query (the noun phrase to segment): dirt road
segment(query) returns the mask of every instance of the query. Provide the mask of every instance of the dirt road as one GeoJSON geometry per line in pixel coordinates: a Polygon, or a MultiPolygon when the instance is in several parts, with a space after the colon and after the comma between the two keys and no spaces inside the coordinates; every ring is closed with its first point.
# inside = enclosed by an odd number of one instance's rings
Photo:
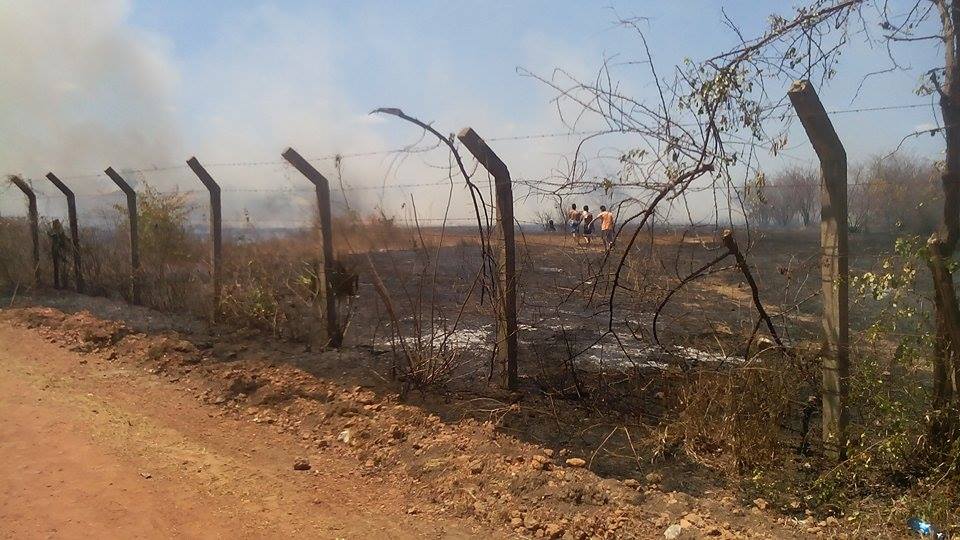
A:
{"type": "Polygon", "coordinates": [[[491,532],[471,529],[471,524],[412,513],[409,494],[372,476],[363,476],[354,462],[333,453],[311,454],[292,436],[277,433],[268,426],[239,421],[195,400],[187,388],[167,384],[143,372],[65,350],[43,340],[34,331],[0,324],[0,538],[365,538],[444,538],[491,537],[491,532]],[[309,457],[313,469],[307,471],[292,470],[297,457],[309,457]]]}

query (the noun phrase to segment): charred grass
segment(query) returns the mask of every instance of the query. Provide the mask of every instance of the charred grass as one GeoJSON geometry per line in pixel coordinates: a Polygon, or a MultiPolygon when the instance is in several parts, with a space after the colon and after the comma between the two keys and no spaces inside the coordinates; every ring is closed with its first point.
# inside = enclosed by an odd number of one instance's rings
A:
{"type": "MultiPolygon", "coordinates": [[[[933,454],[924,447],[929,373],[921,354],[899,357],[893,340],[858,340],[855,356],[852,458],[839,466],[824,458],[820,439],[819,364],[817,349],[816,242],[811,234],[768,233],[756,242],[748,256],[763,287],[762,294],[792,350],[788,356],[772,349],[763,331],[754,334],[755,313],[738,275],[727,271],[704,277],[677,293],[660,317],[662,351],[630,363],[610,360],[638,354],[607,337],[596,362],[586,362],[585,348],[603,336],[611,313],[604,310],[608,282],[596,272],[604,254],[600,248],[576,246],[564,235],[526,234],[520,250],[522,389],[518,394],[497,390],[490,335],[471,342],[457,332],[488,327],[494,312],[476,285],[478,247],[467,231],[446,231],[441,246],[437,230],[417,231],[374,220],[337,239],[339,260],[359,275],[360,294],[341,303],[348,341],[346,357],[310,356],[317,327],[315,232],[301,231],[268,238],[253,230],[237,231],[226,248],[223,300],[212,333],[192,349],[231,369],[226,388],[204,397],[254,418],[272,418],[278,405],[336,401],[325,387],[296,390],[268,382],[263,369],[285,369],[284,365],[390,397],[403,407],[416,406],[449,425],[461,425],[552,450],[557,467],[561,456],[580,456],[598,476],[640,486],[640,493],[680,491],[695,496],[721,493],[744,506],[759,498],[776,511],[775,519],[806,530],[831,516],[867,530],[895,530],[906,516],[921,513],[943,526],[952,523],[957,509],[955,457],[933,454]],[[218,343],[232,334],[252,343],[268,335],[284,353],[266,356],[253,367],[238,349],[234,357],[218,343]],[[373,286],[375,268],[395,304],[396,317],[391,319],[373,286]],[[416,351],[417,365],[406,368],[397,337],[416,351]],[[442,367],[426,385],[409,377],[432,365],[442,367]],[[709,351],[715,358],[690,360],[681,350],[709,351]],[[749,339],[753,348],[747,360],[742,352],[749,339]]],[[[626,287],[612,315],[625,338],[653,345],[650,316],[665,293],[705,259],[716,238],[664,232],[651,237],[628,262],[624,276],[626,287]]],[[[206,241],[186,233],[175,251],[163,245],[148,246],[140,279],[145,306],[209,320],[210,276],[206,241]]],[[[83,239],[87,293],[129,300],[133,276],[129,273],[123,224],[115,229],[86,230],[83,239]]],[[[386,450],[395,430],[387,424],[383,431],[362,436],[379,443],[357,455],[378,469],[402,464],[425,482],[462,468],[468,476],[476,465],[430,462],[441,457],[412,444],[386,450]]],[[[0,242],[5,248],[0,277],[7,291],[35,295],[24,223],[6,218],[0,224],[0,242]]],[[[540,478],[502,487],[477,507],[465,503],[457,510],[507,524],[528,510],[494,511],[504,492],[521,499],[548,492],[550,479],[540,478]]],[[[304,410],[297,421],[322,427],[331,418],[342,419],[309,439],[320,446],[336,444],[349,419],[369,413],[362,400],[339,412],[304,410]]],[[[863,238],[853,268],[870,269],[891,239],[863,238]]],[[[529,447],[490,471],[498,474],[530,467],[529,447]]],[[[563,495],[581,505],[609,489],[597,487],[588,493],[563,495]]],[[[165,371],[165,350],[150,353],[155,370],[165,371]]],[[[856,324],[866,329],[875,314],[862,310],[856,324]]],[[[535,532],[552,520],[545,514],[524,531],[535,532]]],[[[41,277],[50,284],[49,256],[42,256],[41,277]]],[[[609,515],[590,526],[610,526],[609,515]]]]}

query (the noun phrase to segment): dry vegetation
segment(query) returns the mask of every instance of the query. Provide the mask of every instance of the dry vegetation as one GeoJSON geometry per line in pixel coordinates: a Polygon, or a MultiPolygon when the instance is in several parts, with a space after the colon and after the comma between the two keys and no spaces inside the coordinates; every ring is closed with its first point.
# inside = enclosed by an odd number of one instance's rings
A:
{"type": "MultiPolygon", "coordinates": [[[[624,282],[634,293],[618,304],[613,318],[626,331],[619,340],[604,335],[608,317],[602,305],[611,277],[596,273],[606,254],[600,246],[577,246],[565,234],[528,231],[520,239],[521,402],[490,383],[493,374],[490,300],[480,303],[478,243],[463,229],[441,230],[404,228],[379,218],[337,235],[338,259],[360,275],[359,296],[342,301],[348,347],[365,354],[386,386],[411,403],[429,406],[439,395],[454,399],[456,414],[490,422],[516,437],[590,457],[590,468],[602,475],[629,480],[651,474],[678,475],[667,484],[693,492],[709,486],[738,486],[745,501],[762,498],[793,522],[814,515],[802,528],[831,516],[854,519],[859,527],[897,527],[905,516],[921,512],[945,523],[955,510],[949,464],[925,453],[914,444],[924,437],[929,374],[923,351],[929,346],[929,323],[890,312],[890,298],[876,298],[867,283],[857,302],[856,368],[852,391],[856,405],[851,460],[838,467],[822,457],[819,439],[819,362],[817,357],[816,236],[810,231],[755,231],[749,254],[764,299],[792,352],[784,357],[755,325],[755,311],[739,272],[727,266],[677,290],[665,306],[660,301],[690,272],[709,259],[720,240],[713,231],[665,230],[647,236],[630,257],[624,282]],[[654,345],[650,317],[660,308],[659,346],[654,345]]],[[[310,347],[318,324],[316,300],[316,233],[306,230],[261,240],[248,228],[227,245],[225,279],[218,329],[246,329],[310,347]]],[[[207,319],[211,294],[206,241],[188,231],[186,202],[177,195],[146,192],[140,222],[145,223],[143,303],[154,308],[207,319]]],[[[129,289],[125,223],[119,217],[113,229],[85,231],[84,253],[89,293],[124,299],[129,289]]],[[[0,241],[17,249],[4,258],[3,287],[9,292],[34,293],[22,219],[6,219],[0,241]]],[[[854,273],[859,276],[910,263],[910,252],[893,250],[893,235],[855,236],[854,273]]],[[[900,307],[922,307],[923,298],[909,292],[913,282],[904,281],[895,288],[900,307]]],[[[42,279],[50,284],[49,256],[42,257],[42,279]]]]}
{"type": "MultiPolygon", "coordinates": [[[[582,466],[635,488],[642,481],[699,494],[721,485],[804,533],[823,532],[867,536],[902,532],[907,517],[919,516],[960,534],[960,430],[957,426],[960,328],[952,329],[954,250],[960,236],[960,131],[949,135],[947,161],[936,163],[892,151],[856,164],[850,169],[851,297],[850,422],[843,461],[832,460],[821,437],[820,248],[816,230],[818,176],[811,168],[787,168],[768,179],[755,161],[742,162],[765,144],[775,153],[786,145],[781,105],[772,105],[768,87],[790,79],[832,79],[838,53],[866,2],[814,2],[789,18],[773,18],[767,31],[713,57],[677,68],[671,79],[657,76],[639,20],[619,21],[637,35],[647,56],[624,65],[650,70],[659,97],[652,106],[620,94],[614,64],[604,64],[595,80],[582,81],[559,69],[547,77],[525,72],[557,93],[558,111],[595,119],[607,128],[587,137],[627,134],[642,142],[617,152],[617,178],[590,178],[582,144],[553,177],[526,183],[534,195],[551,202],[601,193],[619,195],[617,242],[612,250],[575,243],[564,230],[562,217],[553,216],[560,233],[524,228],[517,238],[521,376],[520,387],[510,392],[495,386],[494,281],[489,271],[497,265],[492,219],[475,228],[400,226],[389,216],[341,215],[334,223],[336,253],[344,276],[358,276],[359,290],[337,295],[347,350],[363,357],[365,371],[343,369],[410,404],[443,410],[447,421],[494,427],[500,435],[584,457],[582,466]],[[692,219],[686,197],[700,191],[726,194],[725,204],[714,203],[713,222],[692,219]],[[720,236],[730,226],[745,258],[737,265],[720,236]],[[927,237],[944,214],[944,235],[927,237]]],[[[268,238],[251,226],[228,231],[223,296],[210,327],[222,335],[268,336],[318,354],[317,231],[287,230],[268,238]]],[[[83,230],[83,254],[89,293],[129,300],[133,279],[141,283],[145,306],[209,319],[212,294],[207,243],[189,227],[191,207],[183,196],[146,189],[140,207],[143,270],[135,277],[127,273],[126,224],[119,210],[110,227],[83,230]]],[[[0,220],[0,286],[13,295],[43,292],[34,286],[23,220],[0,220]]],[[[960,118],[960,66],[950,65],[928,71],[926,93],[940,93],[944,119],[960,118]]],[[[450,178],[459,173],[478,194],[453,138],[397,109],[377,109],[417,124],[449,150],[450,178]]],[[[909,10],[902,25],[892,24],[885,3],[877,3],[883,29],[899,36],[936,10],[909,10]]],[[[960,6],[934,1],[948,14],[936,37],[960,52],[960,35],[947,23],[960,20],[960,6]]],[[[511,515],[496,515],[520,532],[545,535],[546,528],[511,515]]],[[[50,283],[49,245],[45,233],[40,275],[50,283]]],[[[493,211],[490,201],[480,200],[476,217],[493,211]]],[[[476,500],[487,516],[496,499],[476,500]]]]}

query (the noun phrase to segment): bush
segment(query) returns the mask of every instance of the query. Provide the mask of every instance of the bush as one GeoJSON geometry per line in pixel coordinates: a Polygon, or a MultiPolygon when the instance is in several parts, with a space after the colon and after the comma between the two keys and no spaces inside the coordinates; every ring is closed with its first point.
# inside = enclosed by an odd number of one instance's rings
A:
{"type": "Polygon", "coordinates": [[[798,424],[811,390],[796,369],[784,367],[782,357],[754,365],[720,370],[700,369],[677,379],[674,430],[681,439],[684,451],[698,461],[723,468],[743,470],[775,463],[787,449],[783,426],[798,424]]]}
{"type": "Polygon", "coordinates": [[[13,218],[5,217],[0,219],[0,251],[3,255],[0,259],[0,288],[11,293],[15,290],[33,285],[33,272],[30,262],[32,258],[29,226],[26,218],[13,218]]]}

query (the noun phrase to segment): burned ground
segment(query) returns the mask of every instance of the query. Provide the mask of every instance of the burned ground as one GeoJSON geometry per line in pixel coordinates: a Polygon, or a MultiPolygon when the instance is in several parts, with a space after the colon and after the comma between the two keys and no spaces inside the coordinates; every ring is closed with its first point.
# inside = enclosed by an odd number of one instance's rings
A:
{"type": "MultiPolygon", "coordinates": [[[[817,453],[817,410],[809,406],[815,388],[807,370],[780,369],[762,355],[745,363],[740,351],[756,315],[740,276],[731,269],[692,283],[675,296],[660,319],[660,347],[649,332],[653,314],[665,291],[710,256],[714,236],[657,235],[640,250],[627,268],[646,289],[625,291],[613,312],[621,342],[604,333],[608,322],[602,278],[590,300],[603,250],[575,246],[566,237],[526,235],[521,264],[521,390],[515,393],[500,390],[491,378],[492,322],[489,298],[479,303],[477,246],[465,240],[443,248],[383,249],[368,254],[402,314],[400,335],[428,357],[449,361],[449,369],[428,388],[397,380],[397,335],[373,291],[367,254],[340,255],[360,276],[360,296],[350,301],[346,348],[325,353],[303,336],[281,332],[268,339],[259,327],[226,323],[212,326],[200,319],[156,312],[101,299],[61,294],[20,299],[61,309],[13,312],[9,316],[43,330],[52,340],[118,361],[133,361],[177,385],[189,380],[200,399],[241,418],[273,424],[319,450],[345,447],[371,474],[399,474],[441,509],[532,534],[609,534],[628,522],[639,538],[658,534],[674,521],[704,518],[700,532],[755,534],[768,530],[759,521],[791,526],[772,536],[813,532],[848,516],[840,508],[819,506],[799,491],[777,487],[792,477],[813,479],[827,465],[817,453]],[[752,471],[775,467],[785,475],[772,482],[742,481],[752,471]],[[754,516],[755,499],[775,515],[754,516]],[[586,470],[565,465],[568,457],[582,459],[586,470]]],[[[811,235],[767,233],[760,238],[748,256],[779,330],[799,348],[817,333],[816,237],[811,235]]],[[[851,267],[869,269],[890,238],[863,237],[851,267]]],[[[890,527],[890,517],[867,507],[856,510],[859,527],[890,527]]],[[[309,299],[290,297],[294,312],[309,322],[313,307],[309,299]]],[[[858,324],[868,325],[871,315],[862,311],[858,324]]]]}

